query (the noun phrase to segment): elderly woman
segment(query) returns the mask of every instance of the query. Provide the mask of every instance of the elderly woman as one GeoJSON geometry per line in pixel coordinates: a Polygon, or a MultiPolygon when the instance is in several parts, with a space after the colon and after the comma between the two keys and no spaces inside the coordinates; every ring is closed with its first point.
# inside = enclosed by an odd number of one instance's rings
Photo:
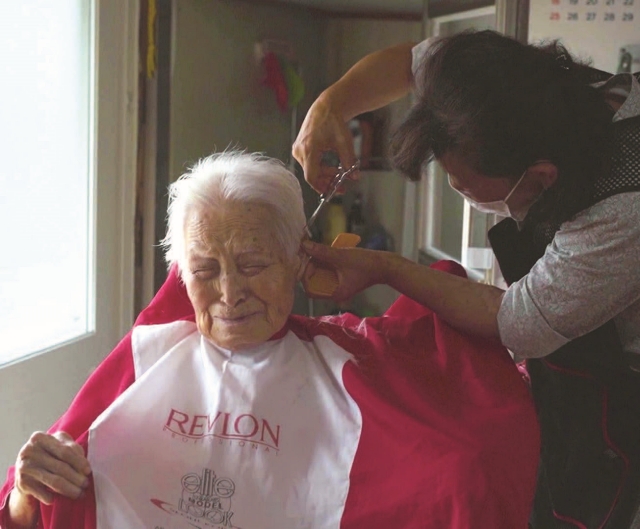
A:
{"type": "MultiPolygon", "coordinates": [[[[278,162],[254,154],[226,153],[204,159],[172,186],[166,247],[171,269],[168,280],[128,335],[91,376],[70,407],[48,434],[37,433],[24,445],[1,493],[2,527],[79,528],[314,528],[525,528],[533,495],[538,453],[538,429],[528,391],[506,351],[493,343],[460,335],[412,300],[402,297],[383,317],[360,320],[351,315],[314,319],[291,315],[295,283],[303,276],[306,259],[300,245],[305,219],[298,180],[278,162]]],[[[460,274],[456,267],[443,262],[441,268],[460,274]]]]}

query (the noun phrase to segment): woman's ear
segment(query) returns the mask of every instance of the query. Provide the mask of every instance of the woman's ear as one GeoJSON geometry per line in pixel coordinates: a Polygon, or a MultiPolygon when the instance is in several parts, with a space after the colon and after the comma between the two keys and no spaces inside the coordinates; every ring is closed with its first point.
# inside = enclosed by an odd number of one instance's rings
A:
{"type": "Polygon", "coordinates": [[[295,257],[296,263],[296,281],[301,281],[303,277],[308,263],[310,259],[309,255],[304,251],[301,244],[299,248],[297,253],[295,257]]]}
{"type": "Polygon", "coordinates": [[[538,182],[540,182],[545,190],[551,188],[556,182],[558,175],[558,168],[553,162],[545,160],[538,162],[529,169],[533,174],[538,182]]]}

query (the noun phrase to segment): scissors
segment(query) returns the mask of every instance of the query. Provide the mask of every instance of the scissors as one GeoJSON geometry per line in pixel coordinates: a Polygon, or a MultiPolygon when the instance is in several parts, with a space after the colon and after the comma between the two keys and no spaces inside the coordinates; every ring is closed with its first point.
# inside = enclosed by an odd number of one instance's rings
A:
{"type": "Polygon", "coordinates": [[[312,237],[311,228],[312,228],[321,212],[325,209],[331,200],[336,194],[347,177],[355,171],[359,169],[360,163],[358,159],[351,167],[346,170],[343,170],[342,166],[338,164],[338,171],[331,183],[327,191],[320,196],[320,201],[318,206],[309,219],[305,226],[305,230],[310,239],[312,237]]]}

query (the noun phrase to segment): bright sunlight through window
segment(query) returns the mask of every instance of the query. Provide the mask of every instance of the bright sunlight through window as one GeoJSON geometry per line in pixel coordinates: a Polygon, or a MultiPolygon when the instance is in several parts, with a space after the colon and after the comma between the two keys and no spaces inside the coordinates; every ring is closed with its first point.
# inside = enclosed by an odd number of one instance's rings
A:
{"type": "Polygon", "coordinates": [[[0,364],[50,348],[92,331],[93,246],[91,107],[91,0],[20,0],[0,2],[0,20],[4,21],[0,35],[0,117],[0,224],[2,232],[0,259],[0,364]]]}

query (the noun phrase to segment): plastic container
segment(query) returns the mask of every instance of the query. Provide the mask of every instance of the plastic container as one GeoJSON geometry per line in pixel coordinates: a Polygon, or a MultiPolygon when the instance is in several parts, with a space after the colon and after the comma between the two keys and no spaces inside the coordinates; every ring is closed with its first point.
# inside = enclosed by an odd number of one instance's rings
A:
{"type": "Polygon", "coordinates": [[[322,236],[323,243],[327,245],[331,245],[337,236],[341,233],[347,232],[347,217],[344,210],[342,197],[338,196],[333,198],[327,207],[322,236]]]}

